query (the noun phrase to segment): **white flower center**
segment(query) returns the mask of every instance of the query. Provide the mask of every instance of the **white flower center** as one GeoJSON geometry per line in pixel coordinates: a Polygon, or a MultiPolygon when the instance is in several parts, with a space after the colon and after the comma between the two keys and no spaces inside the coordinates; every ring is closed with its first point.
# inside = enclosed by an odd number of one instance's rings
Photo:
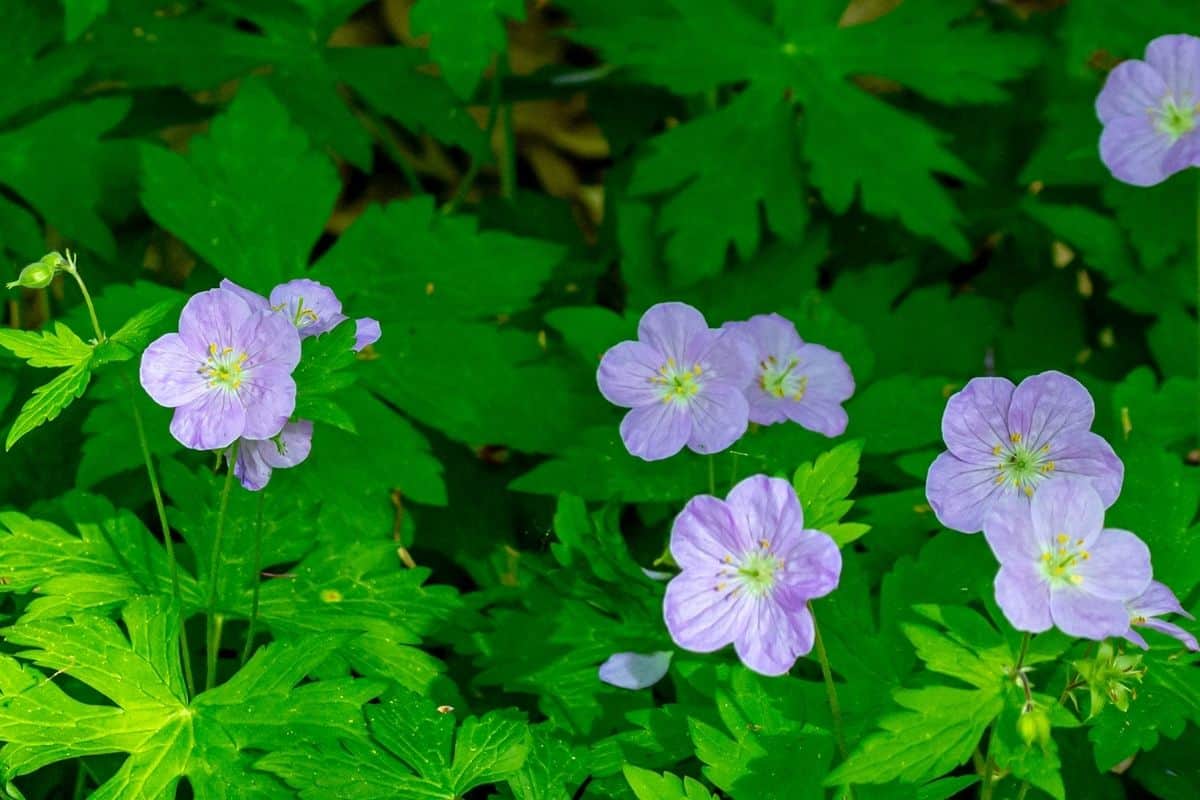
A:
{"type": "Polygon", "coordinates": [[[210,388],[220,388],[229,391],[236,391],[243,382],[245,370],[244,365],[248,357],[245,352],[237,352],[231,347],[220,348],[216,343],[209,343],[209,355],[197,372],[207,379],[210,388]]]}
{"type": "Polygon", "coordinates": [[[808,377],[797,373],[796,369],[800,363],[799,357],[792,357],[782,360],[772,355],[759,363],[758,385],[763,392],[777,398],[789,398],[794,401],[800,401],[807,391],[808,377]]]}
{"type": "Polygon", "coordinates": [[[1159,108],[1153,111],[1156,127],[1162,132],[1168,135],[1173,142],[1192,130],[1195,126],[1195,116],[1198,108],[1197,104],[1191,102],[1190,96],[1185,95],[1182,103],[1177,103],[1173,96],[1166,96],[1159,108]]]}
{"type": "Polygon", "coordinates": [[[995,483],[999,485],[1008,484],[1029,496],[1033,494],[1037,484],[1055,470],[1055,462],[1049,458],[1050,445],[1046,444],[1036,449],[1031,448],[1024,443],[1019,432],[1010,433],[1009,442],[996,444],[991,453],[999,458],[995,465],[997,472],[995,483]]]}
{"type": "Polygon", "coordinates": [[[670,358],[658,369],[658,374],[650,378],[650,382],[660,387],[660,395],[663,403],[678,402],[685,403],[698,393],[702,384],[701,379],[704,373],[702,366],[698,363],[693,364],[690,369],[681,369],[674,358],[670,358]]]}
{"type": "Polygon", "coordinates": [[[1076,572],[1079,566],[1090,559],[1090,554],[1084,547],[1084,540],[1080,538],[1072,539],[1067,533],[1058,533],[1055,538],[1055,544],[1052,548],[1044,549],[1041,556],[1040,563],[1043,575],[1053,584],[1079,586],[1083,581],[1083,577],[1076,572]]]}
{"type": "Polygon", "coordinates": [[[775,587],[777,573],[783,568],[784,562],[771,552],[770,543],[765,539],[759,539],[758,547],[742,553],[739,558],[730,553],[724,557],[723,562],[726,566],[720,570],[718,581],[714,587],[715,592],[727,592],[733,596],[743,590],[751,596],[762,596],[767,594],[775,587]]]}

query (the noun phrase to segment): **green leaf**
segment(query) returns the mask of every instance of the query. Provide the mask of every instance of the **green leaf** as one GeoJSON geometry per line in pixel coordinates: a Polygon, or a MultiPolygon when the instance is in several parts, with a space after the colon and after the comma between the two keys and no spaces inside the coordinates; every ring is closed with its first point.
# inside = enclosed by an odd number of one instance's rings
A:
{"type": "Polygon", "coordinates": [[[1145,677],[1137,688],[1137,695],[1125,713],[1108,703],[1089,730],[1089,739],[1093,742],[1096,767],[1105,772],[1125,759],[1139,752],[1155,749],[1161,736],[1177,740],[1191,724],[1200,724],[1200,671],[1194,656],[1178,657],[1173,653],[1151,651],[1145,658],[1145,677]]]}
{"type": "Polygon", "coordinates": [[[659,774],[627,764],[623,769],[623,773],[638,800],[715,800],[714,796],[705,789],[703,785],[689,777],[681,778],[670,773],[659,774]]]}
{"type": "Polygon", "coordinates": [[[335,172],[325,155],[313,149],[304,131],[293,124],[286,109],[260,81],[246,81],[227,110],[215,119],[208,134],[191,139],[188,157],[149,145],[142,150],[142,202],[155,221],[179,237],[221,273],[252,290],[264,292],[304,271],[313,242],[319,237],[332,208],[338,185],[335,172]]]}
{"type": "Polygon", "coordinates": [[[53,332],[45,331],[39,333],[16,330],[6,328],[0,329],[0,347],[4,347],[33,367],[71,367],[86,362],[92,357],[93,346],[85,342],[63,323],[55,321],[53,332]]]}
{"type": "Polygon", "coordinates": [[[895,780],[911,783],[920,782],[941,776],[967,761],[987,728],[1003,708],[1001,688],[968,690],[939,686],[911,690],[898,690],[893,697],[904,710],[884,716],[878,723],[882,730],[867,737],[851,755],[830,774],[825,784],[886,783],[895,780]]]}
{"type": "Polygon", "coordinates": [[[6,441],[6,450],[11,450],[12,446],[26,434],[43,424],[56,418],[62,410],[83,394],[90,380],[91,374],[89,361],[83,361],[61,373],[48,383],[35,389],[32,396],[22,407],[8,434],[6,441]]]}
{"type": "Polygon", "coordinates": [[[870,527],[859,524],[838,525],[854,504],[848,498],[857,482],[862,441],[844,443],[821,455],[812,463],[805,463],[796,469],[792,482],[803,507],[805,527],[821,530],[832,534],[840,547],[866,533],[870,527]]]}
{"type": "Polygon", "coordinates": [[[124,323],[109,339],[135,352],[139,352],[147,346],[161,323],[180,306],[179,300],[163,300],[140,311],[124,323]]]}
{"type": "Polygon", "coordinates": [[[411,22],[415,33],[426,33],[430,35],[430,52],[450,87],[464,100],[471,100],[482,74],[495,53],[506,51],[506,35],[504,26],[498,15],[518,20],[524,20],[525,10],[523,0],[420,0],[411,13],[411,22]]]}
{"type": "Polygon", "coordinates": [[[353,420],[328,396],[351,385],[358,376],[347,369],[355,363],[355,323],[347,320],[329,333],[303,340],[303,358],[293,374],[297,389],[297,397],[293,417],[331,424],[351,433],[355,432],[353,420]]]}
{"type": "Polygon", "coordinates": [[[65,34],[67,41],[73,41],[83,34],[94,21],[108,11],[109,0],[64,0],[65,12],[65,34]]]}

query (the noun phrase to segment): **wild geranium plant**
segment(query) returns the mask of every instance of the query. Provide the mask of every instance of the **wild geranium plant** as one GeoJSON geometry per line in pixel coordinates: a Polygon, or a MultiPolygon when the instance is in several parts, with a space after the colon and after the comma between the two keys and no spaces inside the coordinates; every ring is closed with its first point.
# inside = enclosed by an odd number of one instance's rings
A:
{"type": "Polygon", "coordinates": [[[1200,16],[1187,2],[920,0],[641,0],[143,3],[69,1],[4,5],[0,129],[0,265],[8,291],[0,334],[0,796],[12,800],[948,800],[1189,799],[1200,795],[1200,548],[1200,16]]]}

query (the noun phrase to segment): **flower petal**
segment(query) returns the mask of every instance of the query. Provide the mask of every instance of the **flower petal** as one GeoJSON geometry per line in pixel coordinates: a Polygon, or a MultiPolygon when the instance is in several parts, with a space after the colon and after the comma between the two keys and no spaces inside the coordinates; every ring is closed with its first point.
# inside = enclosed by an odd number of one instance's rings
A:
{"type": "MultiPolygon", "coordinates": [[[[1145,61],[1181,105],[1193,105],[1200,101],[1200,38],[1186,34],[1160,35],[1146,46],[1145,61]]],[[[1161,103],[1162,93],[1155,98],[1161,103]]]]}
{"type": "Polygon", "coordinates": [[[1053,548],[1058,536],[1065,533],[1072,540],[1083,539],[1082,548],[1090,548],[1102,533],[1104,515],[1104,506],[1095,490],[1088,481],[1074,478],[1059,478],[1041,483],[1034,495],[1031,504],[1033,534],[1043,549],[1053,548]]]}
{"type": "Polygon", "coordinates": [[[673,653],[666,651],[660,651],[648,654],[625,652],[613,654],[599,667],[599,677],[601,681],[617,687],[632,690],[639,690],[650,687],[659,681],[667,673],[673,653]]]}
{"type": "Polygon", "coordinates": [[[714,577],[686,570],[673,579],[667,586],[664,598],[664,621],[673,641],[682,648],[694,652],[712,652],[730,643],[746,627],[751,605],[749,595],[743,592],[735,593],[718,590],[714,577]]]}
{"type": "Polygon", "coordinates": [[[1075,477],[1087,479],[1099,495],[1105,508],[1112,505],[1119,495],[1123,482],[1124,466],[1107,441],[1098,435],[1089,431],[1076,431],[1057,438],[1046,455],[1054,464],[1053,477],[1075,477]]]}
{"type": "Polygon", "coordinates": [[[1005,447],[1009,444],[1008,416],[1014,390],[1012,382],[1004,378],[983,377],[970,380],[964,388],[950,397],[943,414],[941,426],[943,438],[949,451],[961,460],[973,464],[994,467],[999,458],[995,451],[996,446],[1005,447]]]}
{"type": "Polygon", "coordinates": [[[749,420],[748,403],[740,387],[726,383],[711,382],[703,385],[698,393],[687,402],[691,418],[691,430],[687,445],[691,450],[703,454],[717,453],[727,448],[740,438],[747,431],[749,420]]]}
{"type": "Polygon", "coordinates": [[[1052,625],[1049,587],[1031,566],[1013,565],[1003,565],[997,574],[994,585],[996,601],[1007,619],[1018,630],[1035,633],[1048,630],[1052,625]]]}
{"type": "Polygon", "coordinates": [[[776,313],[756,315],[743,322],[728,322],[721,328],[735,330],[747,337],[753,350],[753,365],[774,356],[780,363],[797,354],[804,343],[792,321],[776,313]]]}
{"type": "MultiPolygon", "coordinates": [[[[1148,619],[1139,626],[1154,630],[1176,639],[1182,643],[1189,650],[1195,652],[1200,651],[1200,644],[1195,635],[1176,624],[1156,619],[1148,619]]],[[[1145,647],[1144,639],[1141,646],[1145,647]]],[[[1125,638],[1130,638],[1128,632],[1125,638]]]]}
{"type": "Polygon", "coordinates": [[[280,433],[295,409],[297,390],[295,382],[288,371],[272,367],[257,368],[242,384],[237,391],[237,397],[245,409],[244,420],[244,430],[241,435],[248,439],[269,439],[280,433]]]}
{"type": "Polygon", "coordinates": [[[301,359],[300,336],[283,315],[272,312],[257,312],[247,317],[236,333],[236,339],[233,343],[234,349],[247,355],[244,369],[251,372],[266,368],[286,372],[289,376],[301,359]]]}
{"type": "Polygon", "coordinates": [[[228,279],[224,279],[219,283],[219,288],[233,293],[237,295],[241,298],[255,311],[263,311],[270,310],[270,304],[267,298],[241,286],[228,279]]]}
{"type": "Polygon", "coordinates": [[[800,502],[793,487],[787,480],[759,474],[742,480],[727,494],[726,503],[743,544],[748,548],[757,548],[759,540],[764,540],[774,549],[791,543],[803,531],[803,517],[800,502]]]}
{"type": "Polygon", "coordinates": [[[1176,140],[1169,148],[1163,158],[1162,167],[1165,175],[1172,175],[1187,168],[1200,165],[1200,129],[1195,129],[1176,140]]]}
{"type": "Polygon", "coordinates": [[[152,342],[144,352],[140,363],[139,376],[141,385],[154,401],[160,405],[171,408],[187,404],[199,398],[208,388],[208,380],[198,371],[207,353],[199,354],[189,349],[185,341],[177,333],[169,333],[152,342]]]}
{"type": "Polygon", "coordinates": [[[831,537],[820,531],[805,529],[795,535],[779,538],[772,551],[783,563],[777,574],[777,579],[787,594],[779,600],[785,607],[802,606],[810,600],[825,596],[838,587],[842,566],[842,557],[839,549],[831,537]]]}
{"type": "Polygon", "coordinates": [[[1095,640],[1124,635],[1130,628],[1129,617],[1122,602],[1095,596],[1084,590],[1068,586],[1057,586],[1050,591],[1050,612],[1056,627],[1068,635],[1095,640]]]}
{"type": "Polygon", "coordinates": [[[990,548],[1000,563],[1017,565],[1035,563],[1041,556],[1044,546],[1035,533],[1032,521],[1030,503],[1018,495],[1009,495],[997,500],[983,521],[983,534],[990,548]]]}
{"type": "Polygon", "coordinates": [[[243,324],[255,313],[247,302],[235,293],[222,289],[212,289],[193,295],[186,303],[181,313],[179,325],[179,334],[191,351],[207,354],[211,345],[215,344],[219,348],[236,345],[236,334],[243,324]]]}
{"type": "Polygon", "coordinates": [[[811,614],[805,606],[794,612],[786,612],[767,597],[754,598],[754,607],[746,616],[746,626],[741,629],[734,640],[735,649],[741,661],[750,669],[765,676],[779,676],[787,673],[799,657],[811,651],[814,641],[814,629],[811,614]]]}
{"type": "Polygon", "coordinates": [[[627,408],[633,408],[662,402],[663,387],[654,381],[661,378],[659,371],[666,359],[656,350],[643,342],[625,341],[612,347],[604,353],[597,371],[597,383],[601,393],[610,403],[627,408]]]}
{"type": "Polygon", "coordinates": [[[1140,596],[1149,586],[1152,579],[1150,548],[1139,538],[1126,530],[1106,529],[1088,548],[1089,557],[1076,568],[1075,573],[1082,581],[1080,588],[1095,596],[1124,602],[1140,596]]]}
{"type": "Polygon", "coordinates": [[[1137,116],[1124,116],[1116,118],[1106,123],[1101,135],[1099,148],[1101,159],[1114,177],[1130,185],[1146,187],[1158,184],[1168,177],[1164,162],[1172,143],[1170,136],[1157,129],[1150,115],[1144,113],[1137,116]]]}
{"type": "Polygon", "coordinates": [[[700,364],[705,382],[717,381],[730,384],[743,391],[754,379],[755,365],[752,344],[743,333],[735,329],[724,328],[719,330],[706,329],[693,335],[684,354],[683,365],[700,364]]]}
{"type": "Polygon", "coordinates": [[[638,326],[638,338],[665,357],[672,358],[679,364],[684,364],[688,346],[692,338],[701,332],[709,330],[702,313],[687,304],[676,302],[668,302],[654,305],[643,314],[638,326]]]}
{"type": "Polygon", "coordinates": [[[171,434],[186,447],[198,450],[220,450],[226,448],[242,435],[246,421],[246,411],[233,393],[219,389],[208,391],[191,402],[177,408],[170,425],[171,434]]]}
{"type": "Polygon", "coordinates": [[[342,305],[332,289],[318,282],[307,279],[295,279],[275,287],[270,294],[270,306],[280,311],[305,337],[317,335],[330,331],[347,318],[342,312],[342,305]]]}
{"type": "MultiPolygon", "coordinates": [[[[782,399],[781,403],[784,416],[805,428],[832,438],[844,433],[848,425],[848,414],[840,404],[823,400],[811,399],[807,397],[798,402],[782,399]]],[[[757,419],[752,414],[750,419],[761,424],[770,424],[757,419]]],[[[765,396],[762,392],[757,394],[765,396]]]]}
{"type": "Polygon", "coordinates": [[[1060,436],[1072,432],[1089,430],[1095,415],[1094,403],[1088,390],[1076,379],[1057,371],[1048,371],[1027,378],[1014,390],[1008,416],[1008,430],[1021,436],[1024,445],[1033,451],[1052,443],[1060,436]]]}
{"type": "Polygon", "coordinates": [[[1127,603],[1131,615],[1148,617],[1171,613],[1179,614],[1191,619],[1192,615],[1185,610],[1172,590],[1163,583],[1156,581],[1152,581],[1145,591],[1140,595],[1127,603]]]}
{"type": "Polygon", "coordinates": [[[805,399],[818,399],[837,403],[841,403],[849,399],[855,391],[855,384],[852,372],[841,353],[818,344],[806,343],[800,349],[798,355],[800,360],[799,369],[801,374],[808,377],[805,393],[805,399]]]}
{"type": "Polygon", "coordinates": [[[1167,84],[1157,70],[1145,61],[1131,59],[1121,63],[1111,70],[1103,87],[1096,100],[1096,111],[1101,122],[1107,126],[1117,119],[1124,117],[1146,117],[1148,109],[1158,108],[1169,92],[1167,84]]]}
{"type": "Polygon", "coordinates": [[[1001,494],[1001,488],[995,481],[998,472],[993,468],[968,463],[945,451],[931,465],[927,475],[926,496],[939,522],[947,528],[965,533],[977,533],[983,528],[983,521],[995,501],[1001,494]]]}
{"type": "Polygon", "coordinates": [[[676,563],[683,569],[707,570],[707,574],[715,575],[722,569],[725,557],[739,558],[750,544],[739,530],[728,506],[724,501],[709,495],[699,495],[691,499],[676,517],[672,526],[670,541],[670,552],[676,563]]]}
{"type": "Polygon", "coordinates": [[[301,463],[310,455],[314,423],[308,420],[301,420],[294,423],[287,423],[276,438],[267,441],[263,458],[266,463],[275,468],[291,468],[301,463]]]}
{"type": "Polygon", "coordinates": [[[631,454],[648,461],[660,460],[678,453],[687,443],[691,433],[691,417],[685,405],[675,402],[659,402],[633,409],[626,414],[620,425],[620,435],[627,449],[631,454]]]}
{"type": "MultiPolygon", "coordinates": [[[[272,474],[272,468],[265,460],[264,456],[275,444],[270,440],[251,440],[243,439],[238,446],[237,458],[234,468],[234,473],[243,487],[250,491],[258,491],[264,488],[269,481],[272,474]]],[[[233,450],[226,450],[227,459],[233,450]]]]}
{"type": "Polygon", "coordinates": [[[381,338],[381,325],[377,320],[367,317],[356,319],[355,324],[356,328],[354,349],[357,353],[366,347],[375,343],[381,338]]]}

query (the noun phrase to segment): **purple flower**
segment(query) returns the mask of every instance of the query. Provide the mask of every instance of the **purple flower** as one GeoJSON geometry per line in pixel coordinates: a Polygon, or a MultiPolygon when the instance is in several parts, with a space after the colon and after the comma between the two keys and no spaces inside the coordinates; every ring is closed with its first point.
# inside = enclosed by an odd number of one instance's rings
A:
{"type": "MultiPolygon", "coordinates": [[[[250,491],[258,491],[266,486],[274,469],[293,467],[304,461],[310,453],[313,425],[311,421],[303,420],[286,424],[278,434],[266,440],[242,439],[238,447],[238,453],[234,471],[242,486],[250,491]]],[[[231,454],[231,450],[226,450],[226,459],[231,454]]]]}
{"type": "Polygon", "coordinates": [[[596,378],[602,395],[615,405],[631,408],[620,425],[620,435],[630,453],[649,461],[667,458],[687,446],[697,453],[714,453],[723,450],[739,438],[748,427],[748,406],[742,390],[751,379],[752,358],[748,342],[738,332],[711,330],[700,312],[685,304],[672,302],[655,305],[646,311],[638,325],[638,341],[626,341],[612,347],[603,355],[596,378]]]}
{"type": "Polygon", "coordinates": [[[1200,134],[1197,130],[1197,113],[1200,109],[1200,39],[1189,35],[1166,35],[1155,39],[1146,47],[1145,60],[1127,60],[1113,69],[1096,101],[1096,111],[1104,127],[1100,141],[1101,159],[1117,179],[1132,185],[1147,186],[1157,184],[1176,172],[1200,163],[1200,134]]]}
{"type": "Polygon", "coordinates": [[[599,677],[601,681],[619,688],[638,690],[650,687],[658,682],[667,672],[672,656],[671,652],[660,651],[648,654],[629,652],[616,653],[608,658],[599,668],[599,677]]]}
{"type": "Polygon", "coordinates": [[[837,587],[843,561],[834,540],[820,531],[804,529],[800,503],[789,481],[757,474],[735,485],[725,501],[705,494],[692,499],[674,521],[670,544],[670,552],[683,571],[668,584],[664,601],[664,618],[672,639],[682,648],[697,652],[712,652],[732,642],[742,663],[758,673],[772,676],[786,673],[798,657],[812,650],[814,631],[808,600],[826,595],[837,587]]]}
{"type": "Polygon", "coordinates": [[[820,345],[803,342],[792,322],[776,313],[754,316],[746,322],[727,323],[723,328],[741,331],[753,345],[756,370],[754,381],[744,390],[749,403],[749,421],[766,425],[791,420],[810,430],[832,437],[843,434],[849,420],[841,404],[852,396],[855,386],[851,371],[840,354],[820,345]]]}
{"type": "MultiPolygon", "coordinates": [[[[296,279],[276,286],[267,298],[225,279],[221,283],[221,288],[235,293],[256,309],[276,311],[287,317],[300,332],[302,339],[331,331],[348,318],[342,312],[341,302],[330,288],[318,282],[307,279],[296,279]]],[[[356,341],[354,349],[358,351],[380,339],[381,331],[378,321],[370,318],[356,319],[356,341]]]]}
{"type": "Polygon", "coordinates": [[[942,420],[943,437],[948,449],[933,462],[927,474],[926,496],[940,523],[948,528],[969,534],[981,530],[987,513],[997,501],[1008,497],[1031,498],[1039,488],[1067,475],[1089,478],[1107,508],[1116,500],[1122,484],[1124,467],[1107,442],[1089,430],[1094,417],[1094,404],[1088,391],[1076,380],[1055,370],[1029,377],[1016,387],[1005,378],[975,378],[949,399],[942,420]]]}
{"type": "Polygon", "coordinates": [[[1132,628],[1124,634],[1124,638],[1144,649],[1149,649],[1145,639],[1132,627],[1145,627],[1175,638],[1191,651],[1200,651],[1200,644],[1195,636],[1178,625],[1157,619],[1161,615],[1171,613],[1179,614],[1189,619],[1195,618],[1182,607],[1172,591],[1163,584],[1154,580],[1146,591],[1126,604],[1132,628]]]}
{"type": "Polygon", "coordinates": [[[1069,635],[1098,640],[1127,633],[1131,622],[1125,603],[1142,594],[1150,584],[1152,576],[1149,547],[1131,532],[1103,527],[1105,504],[1090,482],[1078,479],[1053,481],[1040,489],[1029,504],[1012,497],[994,506],[984,524],[984,536],[1001,565],[995,581],[995,597],[1006,618],[1019,630],[1037,633],[1055,626],[1069,635]]]}
{"type": "Polygon", "coordinates": [[[296,385],[291,375],[301,356],[299,336],[281,315],[256,310],[235,294],[219,288],[193,295],[182,310],[178,333],[167,334],[154,341],[142,355],[139,378],[146,392],[160,405],[176,409],[170,428],[175,438],[190,449],[221,450],[238,438],[267,439],[279,433],[295,408],[296,385]]]}

